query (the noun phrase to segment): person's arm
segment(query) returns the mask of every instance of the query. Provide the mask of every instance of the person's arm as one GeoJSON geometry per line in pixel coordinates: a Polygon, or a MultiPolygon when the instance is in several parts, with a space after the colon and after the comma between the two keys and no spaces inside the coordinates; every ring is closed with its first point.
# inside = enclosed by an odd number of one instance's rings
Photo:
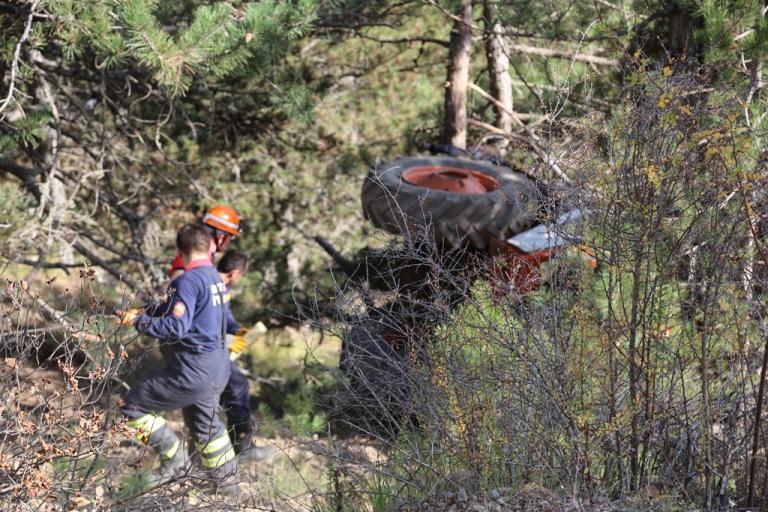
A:
{"type": "Polygon", "coordinates": [[[171,289],[166,292],[171,295],[168,295],[165,300],[157,300],[144,306],[144,312],[147,316],[154,317],[160,317],[164,316],[170,312],[172,307],[172,301],[175,295],[175,291],[171,284],[171,289]]]}
{"type": "Polygon", "coordinates": [[[241,327],[234,317],[231,310],[229,303],[225,303],[226,313],[226,334],[236,334],[240,331],[241,327]]]}
{"type": "Polygon", "coordinates": [[[148,317],[156,317],[163,316],[170,311],[170,307],[169,299],[167,299],[162,301],[158,300],[148,303],[142,307],[134,308],[130,308],[126,310],[120,310],[116,311],[120,324],[134,324],[138,320],[140,316],[144,315],[148,317]]]}
{"type": "Polygon", "coordinates": [[[199,291],[193,282],[184,279],[180,279],[174,282],[176,288],[168,303],[166,312],[163,316],[153,317],[145,313],[136,318],[135,324],[137,331],[152,337],[164,340],[177,340],[182,338],[192,327],[196,304],[199,291]]]}

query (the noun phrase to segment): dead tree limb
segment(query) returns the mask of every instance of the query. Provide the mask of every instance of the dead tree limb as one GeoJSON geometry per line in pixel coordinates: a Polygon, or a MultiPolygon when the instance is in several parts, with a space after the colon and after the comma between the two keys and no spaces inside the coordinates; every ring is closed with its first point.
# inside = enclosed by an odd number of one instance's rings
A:
{"type": "Polygon", "coordinates": [[[509,52],[514,52],[543,57],[565,59],[596,65],[614,67],[619,67],[619,61],[616,59],[612,59],[595,55],[579,53],[575,53],[566,50],[535,47],[518,43],[509,43],[507,47],[509,52]]]}
{"type": "Polygon", "coordinates": [[[329,242],[320,236],[314,236],[313,238],[333,260],[349,278],[356,276],[359,266],[344,256],[329,242]]]}
{"type": "MultiPolygon", "coordinates": [[[[514,111],[508,111],[515,123],[525,131],[531,139],[528,143],[540,159],[561,179],[568,184],[572,181],[566,174],[557,164],[553,158],[543,149],[536,143],[541,138],[527,125],[523,121],[514,111]]],[[[500,103],[488,93],[474,83],[469,83],[468,87],[475,91],[483,97],[500,106],[504,106],[500,103]]]]}

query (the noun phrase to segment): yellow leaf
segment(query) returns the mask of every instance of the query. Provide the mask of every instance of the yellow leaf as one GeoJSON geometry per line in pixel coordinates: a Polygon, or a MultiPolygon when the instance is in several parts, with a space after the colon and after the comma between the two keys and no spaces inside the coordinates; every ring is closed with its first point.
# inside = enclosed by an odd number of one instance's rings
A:
{"type": "Polygon", "coordinates": [[[73,509],[81,508],[85,507],[90,504],[90,500],[82,496],[76,496],[71,499],[72,510],[73,509]]]}
{"type": "Polygon", "coordinates": [[[646,175],[650,183],[657,187],[660,185],[659,169],[656,165],[650,164],[646,169],[646,175]]]}
{"type": "Polygon", "coordinates": [[[672,68],[669,66],[665,66],[662,70],[662,74],[665,78],[670,76],[672,73],[672,68]]]}
{"type": "Polygon", "coordinates": [[[657,106],[661,109],[663,109],[667,106],[669,102],[669,98],[665,95],[661,95],[663,96],[660,96],[657,102],[657,106]]]}

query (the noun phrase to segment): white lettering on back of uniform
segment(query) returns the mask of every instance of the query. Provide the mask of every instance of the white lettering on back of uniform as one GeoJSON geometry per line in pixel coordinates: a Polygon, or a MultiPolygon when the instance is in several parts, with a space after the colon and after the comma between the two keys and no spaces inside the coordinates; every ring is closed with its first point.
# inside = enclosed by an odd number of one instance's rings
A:
{"type": "Polygon", "coordinates": [[[219,306],[222,302],[222,294],[220,290],[223,286],[222,282],[217,284],[211,284],[210,290],[212,303],[213,306],[219,306]]]}

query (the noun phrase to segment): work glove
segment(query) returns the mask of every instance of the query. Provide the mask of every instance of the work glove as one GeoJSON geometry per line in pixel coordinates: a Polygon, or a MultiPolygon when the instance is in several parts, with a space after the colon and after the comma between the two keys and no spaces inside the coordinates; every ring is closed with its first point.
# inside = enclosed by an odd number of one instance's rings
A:
{"type": "Polygon", "coordinates": [[[117,317],[117,322],[121,325],[132,325],[136,320],[143,312],[143,308],[131,308],[125,311],[118,310],[114,313],[117,317]]]}
{"type": "Polygon", "coordinates": [[[236,334],[233,337],[231,342],[229,346],[230,354],[230,360],[234,361],[240,357],[247,347],[247,341],[244,336],[236,334]]]}

